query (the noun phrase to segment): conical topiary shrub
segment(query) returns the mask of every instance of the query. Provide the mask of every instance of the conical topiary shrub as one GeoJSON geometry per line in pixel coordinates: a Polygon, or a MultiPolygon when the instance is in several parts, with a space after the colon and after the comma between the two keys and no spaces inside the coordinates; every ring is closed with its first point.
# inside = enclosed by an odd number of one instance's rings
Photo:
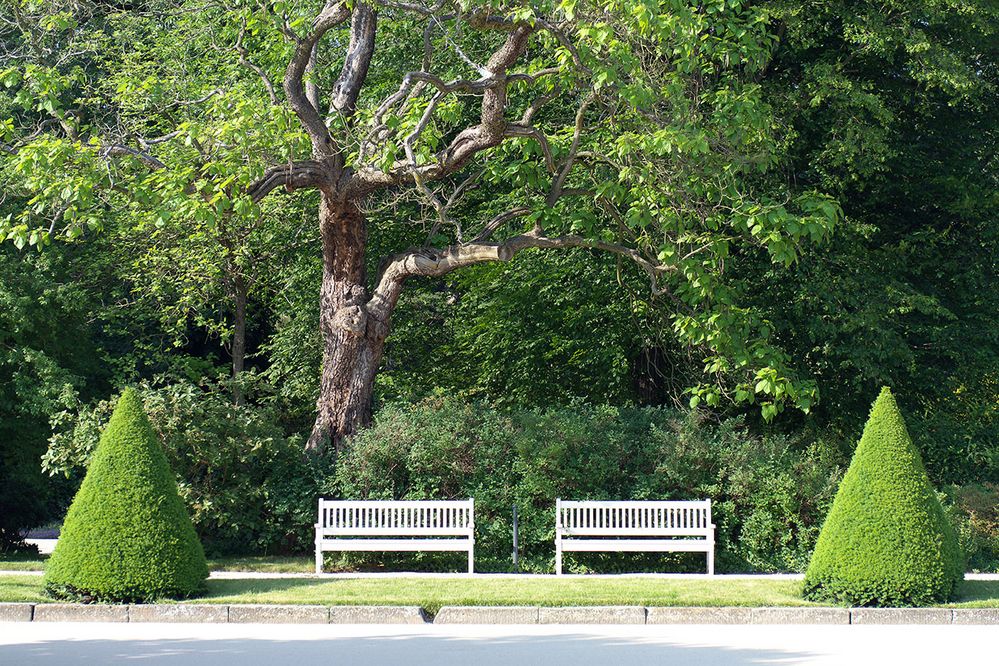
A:
{"type": "Polygon", "coordinates": [[[208,574],[204,552],[177,490],[176,482],[135,391],[127,389],[122,395],[91,459],[86,476],[68,512],[55,550],[48,563],[45,579],[46,589],[54,597],[98,601],[145,601],[162,597],[185,597],[200,591],[208,574]]]}
{"type": "Polygon", "coordinates": [[[963,579],[963,560],[956,536],[930,483],[918,451],[912,443],[895,400],[888,388],[884,388],[875,402],[861,439],[821,531],[805,577],[804,594],[807,599],[863,606],[913,606],[945,601],[954,597],[958,583],[963,579]]]}

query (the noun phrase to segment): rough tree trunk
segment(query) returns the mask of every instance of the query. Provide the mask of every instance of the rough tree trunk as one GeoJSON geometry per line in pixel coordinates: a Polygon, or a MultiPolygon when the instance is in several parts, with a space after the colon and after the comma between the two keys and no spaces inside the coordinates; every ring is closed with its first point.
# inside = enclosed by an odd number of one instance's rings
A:
{"type": "Polygon", "coordinates": [[[323,453],[329,447],[334,451],[340,448],[344,440],[370,421],[374,379],[382,356],[388,325],[369,316],[367,306],[370,298],[366,283],[365,262],[366,229],[364,218],[353,202],[336,201],[329,194],[323,194],[320,206],[320,224],[323,258],[323,277],[320,295],[320,327],[323,345],[323,359],[316,421],[306,447],[310,452],[323,453]]]}
{"type": "Polygon", "coordinates": [[[246,281],[242,275],[237,273],[233,281],[234,293],[234,327],[231,348],[233,387],[233,400],[236,405],[241,405],[243,401],[243,394],[238,384],[239,376],[244,369],[246,342],[246,324],[248,289],[246,281]]]}

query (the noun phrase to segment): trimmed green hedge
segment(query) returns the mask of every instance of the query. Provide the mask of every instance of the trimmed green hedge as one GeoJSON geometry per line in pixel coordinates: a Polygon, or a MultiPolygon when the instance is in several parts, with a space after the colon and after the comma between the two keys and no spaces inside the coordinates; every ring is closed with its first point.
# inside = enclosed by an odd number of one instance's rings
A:
{"type": "MultiPolygon", "coordinates": [[[[136,386],[145,413],[177,479],[178,489],[208,557],[238,554],[281,554],[310,551],[313,546],[317,494],[334,492],[325,481],[332,476],[332,462],[322,458],[302,455],[304,439],[285,435],[269,390],[254,373],[246,372],[238,382],[246,400],[238,405],[233,404],[230,380],[178,380],[165,377],[136,386]]],[[[57,415],[58,426],[42,463],[47,472],[81,479],[115,407],[116,397],[89,405],[79,405],[75,411],[57,415]]]]}
{"type": "Polygon", "coordinates": [[[912,443],[895,400],[888,388],[884,388],[874,404],[862,437],[823,527],[805,577],[804,592],[806,598],[817,601],[844,603],[859,606],[918,606],[952,599],[963,576],[964,564],[957,538],[929,481],[919,453],[912,443]]]}
{"type": "Polygon", "coordinates": [[[178,493],[176,482],[135,391],[125,390],[93,456],[86,476],[69,510],[56,548],[48,564],[45,580],[46,590],[55,597],[91,601],[146,601],[162,597],[186,597],[201,591],[208,573],[204,552],[178,493]]]}
{"type": "MultiPolygon", "coordinates": [[[[577,405],[533,411],[501,411],[487,404],[440,395],[416,403],[388,405],[377,413],[374,425],[355,436],[336,464],[338,496],[347,499],[457,499],[475,497],[477,571],[511,571],[512,504],[518,507],[521,570],[540,573],[554,570],[554,499],[712,499],[712,518],[717,525],[716,565],[719,572],[772,571],[804,571],[847,461],[839,456],[837,442],[752,433],[739,418],[717,422],[704,412],[686,413],[663,409],[577,405]]],[[[565,568],[573,573],[603,572],[705,571],[703,553],[572,553],[566,555],[565,568]]],[[[399,570],[461,570],[464,560],[452,553],[354,553],[329,557],[328,567],[345,569],[386,567],[399,570]]]]}

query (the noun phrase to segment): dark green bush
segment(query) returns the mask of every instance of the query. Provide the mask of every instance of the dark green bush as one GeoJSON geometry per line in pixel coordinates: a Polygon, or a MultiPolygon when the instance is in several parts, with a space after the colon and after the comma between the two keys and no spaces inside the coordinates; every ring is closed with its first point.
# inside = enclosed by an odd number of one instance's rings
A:
{"type": "Polygon", "coordinates": [[[93,456],[86,476],[68,512],[55,550],[48,563],[45,578],[46,589],[55,597],[99,601],[143,601],[164,597],[187,597],[202,589],[208,574],[204,553],[178,493],[175,480],[135,391],[125,390],[93,456]]]}
{"type": "Polygon", "coordinates": [[[991,484],[972,484],[964,486],[952,486],[944,489],[950,503],[945,507],[951,520],[957,531],[962,550],[965,554],[969,570],[977,572],[999,572],[999,485],[991,484]]]}
{"type": "Polygon", "coordinates": [[[900,606],[923,605],[953,599],[958,582],[963,578],[964,564],[957,538],[930,483],[918,451],[913,445],[898,407],[889,389],[885,388],[874,403],[862,437],[821,532],[805,578],[804,591],[806,598],[862,606],[900,606]]]}
{"type": "Polygon", "coordinates": [[[89,380],[100,381],[99,364],[88,327],[93,301],[88,298],[78,279],[79,269],[71,256],[55,256],[51,253],[22,253],[7,244],[0,243],[0,554],[13,551],[32,552],[23,541],[26,531],[57,520],[64,514],[74,490],[68,483],[47,478],[39,465],[49,436],[48,417],[74,401],[79,391],[85,391],[89,380]]]}
{"type": "MultiPolygon", "coordinates": [[[[308,550],[313,542],[311,528],[315,520],[315,499],[328,472],[324,464],[303,457],[301,440],[284,436],[276,411],[253,401],[265,390],[250,383],[242,386],[248,401],[234,406],[227,383],[172,381],[140,386],[140,395],[155,434],[179,480],[179,490],[205,549],[210,555],[282,553],[308,550]]],[[[44,462],[48,471],[74,474],[86,465],[113,405],[108,400],[61,416],[44,462]]]]}
{"type": "MultiPolygon", "coordinates": [[[[579,499],[712,499],[718,532],[717,561],[719,571],[799,571],[804,568],[839,478],[839,460],[831,453],[837,447],[809,446],[781,436],[753,436],[738,418],[715,424],[701,414],[652,409],[575,406],[539,411],[503,413],[483,404],[466,403],[454,398],[435,397],[413,405],[391,405],[378,412],[374,426],[355,437],[337,468],[337,482],[344,498],[373,499],[476,498],[477,570],[507,571],[511,566],[511,506],[518,505],[523,566],[530,571],[551,571],[553,561],[554,503],[556,497],[579,499]]],[[[574,554],[566,566],[573,571],[703,571],[704,555],[616,554],[574,554]]],[[[341,567],[378,564],[461,567],[460,557],[431,555],[377,558],[355,555],[340,561],[341,567]]]]}

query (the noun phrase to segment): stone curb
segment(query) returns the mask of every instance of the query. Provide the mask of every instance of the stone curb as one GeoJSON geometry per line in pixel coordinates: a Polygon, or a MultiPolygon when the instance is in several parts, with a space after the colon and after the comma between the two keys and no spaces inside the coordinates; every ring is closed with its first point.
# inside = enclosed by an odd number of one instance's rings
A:
{"type": "Polygon", "coordinates": [[[433,621],[434,624],[538,624],[540,608],[536,607],[512,606],[503,607],[473,606],[445,606],[439,610],[433,621]]]}
{"type": "Polygon", "coordinates": [[[539,609],[539,624],[646,624],[647,609],[643,607],[619,606],[592,606],[588,607],[543,607],[539,609]]]}
{"type": "Polygon", "coordinates": [[[122,605],[92,604],[74,604],[48,603],[36,605],[33,614],[33,621],[38,622],[128,622],[128,606],[122,605]]]}
{"type": "MultiPolygon", "coordinates": [[[[432,621],[436,624],[730,624],[756,625],[771,624],[857,624],[861,625],[916,624],[999,625],[999,608],[853,608],[815,607],[672,607],[608,606],[571,607],[444,606],[432,621]]],[[[422,608],[414,606],[332,606],[244,604],[223,605],[201,604],[170,604],[124,605],[0,602],[0,622],[156,622],[171,623],[424,624],[430,622],[422,608]]]]}
{"type": "Polygon", "coordinates": [[[851,611],[846,608],[812,607],[762,607],[751,609],[751,624],[838,624],[847,625],[851,624],[851,611]]]}
{"type": "Polygon", "coordinates": [[[228,623],[291,624],[328,624],[330,615],[330,608],[323,606],[301,605],[236,604],[228,607],[228,623]]]}
{"type": "Polygon", "coordinates": [[[195,605],[173,604],[143,604],[128,606],[128,622],[184,623],[225,623],[230,621],[228,606],[203,604],[195,605]]]}
{"type": "Polygon", "coordinates": [[[647,624],[750,624],[752,620],[752,609],[739,607],[648,607],[647,612],[647,624]]]}
{"type": "Polygon", "coordinates": [[[334,606],[329,608],[329,623],[334,624],[423,624],[427,623],[427,616],[422,608],[415,606],[334,606]]]}
{"type": "Polygon", "coordinates": [[[999,625],[999,608],[961,608],[957,609],[953,609],[953,624],[978,624],[999,625]]]}
{"type": "Polygon", "coordinates": [[[33,618],[34,605],[29,603],[0,603],[0,622],[30,622],[33,618]]]}
{"type": "Polygon", "coordinates": [[[953,609],[939,608],[850,608],[851,624],[871,624],[886,625],[917,624],[921,625],[940,624],[951,624],[953,619],[953,609]]]}

